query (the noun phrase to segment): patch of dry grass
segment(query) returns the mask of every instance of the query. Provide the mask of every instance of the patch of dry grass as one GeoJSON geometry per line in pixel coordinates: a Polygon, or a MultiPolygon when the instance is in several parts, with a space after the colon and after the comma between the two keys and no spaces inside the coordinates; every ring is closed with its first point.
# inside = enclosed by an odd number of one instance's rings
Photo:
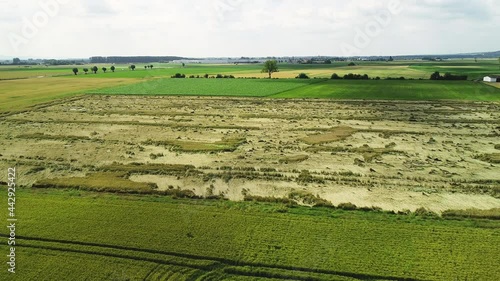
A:
{"type": "Polygon", "coordinates": [[[141,174],[163,174],[180,173],[184,173],[190,170],[194,170],[196,168],[192,165],[170,164],[148,164],[132,163],[130,164],[113,164],[105,166],[98,168],[102,171],[115,172],[121,172],[141,174]]]}
{"type": "Polygon", "coordinates": [[[33,184],[33,188],[68,188],[106,192],[133,193],[148,193],[157,188],[156,184],[150,183],[140,183],[129,180],[127,174],[122,172],[98,172],[89,174],[84,177],[79,177],[59,178],[39,180],[33,184]]]}
{"type": "Polygon", "coordinates": [[[208,142],[189,141],[177,140],[152,141],[148,141],[143,144],[148,145],[160,145],[171,146],[174,150],[178,151],[187,152],[231,152],[236,150],[238,146],[244,143],[247,139],[240,137],[229,137],[212,143],[208,142]]]}
{"type": "Polygon", "coordinates": [[[442,213],[442,217],[449,218],[472,218],[491,219],[500,220],[500,208],[492,208],[494,209],[484,210],[477,209],[457,210],[447,210],[442,213]]]}
{"type": "Polygon", "coordinates": [[[340,126],[338,127],[332,128],[331,131],[323,134],[312,135],[302,139],[302,141],[308,144],[314,145],[315,144],[320,144],[338,141],[343,140],[354,134],[357,130],[353,128],[346,126],[340,126]]]}
{"type": "Polygon", "coordinates": [[[292,163],[301,162],[306,160],[310,157],[307,155],[296,155],[292,156],[287,156],[279,159],[279,163],[285,164],[292,163]]]}
{"type": "Polygon", "coordinates": [[[496,164],[500,164],[500,153],[491,153],[489,154],[484,154],[476,156],[476,158],[482,161],[483,161],[496,164]]]}
{"type": "Polygon", "coordinates": [[[32,134],[22,134],[17,136],[17,138],[31,139],[44,140],[58,140],[65,141],[84,140],[90,140],[90,138],[86,136],[63,135],[52,135],[41,133],[34,133],[32,134]]]}

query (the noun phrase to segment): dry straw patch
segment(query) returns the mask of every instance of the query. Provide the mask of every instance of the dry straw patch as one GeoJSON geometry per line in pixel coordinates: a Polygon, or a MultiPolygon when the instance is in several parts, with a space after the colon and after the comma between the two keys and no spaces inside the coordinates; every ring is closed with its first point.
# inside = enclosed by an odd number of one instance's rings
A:
{"type": "Polygon", "coordinates": [[[85,190],[112,192],[117,192],[148,193],[156,188],[156,184],[148,183],[139,183],[129,180],[127,174],[122,172],[99,172],[89,174],[84,177],[79,177],[59,178],[39,180],[32,186],[35,188],[71,188],[85,190]]]}
{"type": "Polygon", "coordinates": [[[334,128],[329,132],[322,134],[313,135],[302,139],[305,143],[313,145],[316,144],[320,144],[338,141],[343,140],[354,134],[357,130],[353,128],[346,126],[340,126],[334,128]]]}

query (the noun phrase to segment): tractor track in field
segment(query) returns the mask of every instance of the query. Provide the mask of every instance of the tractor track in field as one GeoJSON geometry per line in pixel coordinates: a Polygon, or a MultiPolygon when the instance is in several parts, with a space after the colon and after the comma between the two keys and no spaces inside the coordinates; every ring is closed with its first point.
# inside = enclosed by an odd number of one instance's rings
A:
{"type": "MultiPolygon", "coordinates": [[[[311,276],[297,276],[292,273],[305,273],[329,275],[331,277],[344,277],[362,280],[394,280],[417,281],[424,281],[421,279],[407,278],[396,276],[386,276],[339,271],[320,269],[315,269],[299,267],[274,265],[233,260],[229,259],[166,251],[139,248],[78,241],[73,241],[58,239],[52,239],[39,237],[15,236],[19,242],[18,247],[34,248],[65,252],[70,252],[83,254],[96,255],[140,261],[145,261],[160,264],[179,266],[208,271],[212,271],[220,269],[230,274],[247,276],[262,277],[262,271],[256,272],[238,270],[237,267],[251,267],[255,269],[290,271],[285,274],[272,272],[273,278],[289,279],[291,277],[296,280],[325,280],[311,276]],[[179,261],[167,260],[156,258],[141,257],[128,254],[116,253],[102,251],[106,249],[135,252],[145,254],[156,254],[186,259],[188,260],[214,262],[210,265],[203,265],[179,261]],[[51,245],[31,245],[22,243],[23,239],[25,241],[34,241],[52,244],[56,243],[66,245],[92,247],[102,250],[101,251],[69,248],[62,247],[51,245]]],[[[5,234],[0,234],[0,237],[9,237],[5,234]]]]}

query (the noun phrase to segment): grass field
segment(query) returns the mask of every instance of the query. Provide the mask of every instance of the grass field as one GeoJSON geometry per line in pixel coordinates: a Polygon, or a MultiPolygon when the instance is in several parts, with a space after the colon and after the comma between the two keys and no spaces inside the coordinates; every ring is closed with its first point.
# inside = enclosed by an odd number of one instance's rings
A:
{"type": "MultiPolygon", "coordinates": [[[[168,276],[164,280],[251,280],[257,277],[276,277],[280,279],[314,280],[496,280],[500,275],[497,259],[500,250],[499,223],[494,221],[448,220],[370,212],[333,210],[324,208],[290,207],[285,205],[248,202],[174,200],[169,197],[116,195],[69,190],[18,190],[18,216],[21,221],[18,236],[19,267],[14,280],[52,280],[72,274],[78,280],[157,280],[154,276],[168,276]],[[106,262],[105,269],[97,268],[106,262]],[[53,272],[50,277],[42,272],[53,272]]],[[[7,281],[7,271],[1,271],[0,278],[7,281]]],[[[1,244],[0,251],[7,252],[6,244],[1,244]]],[[[2,230],[0,235],[5,236],[7,230],[2,230]]]]}
{"type": "Polygon", "coordinates": [[[336,99],[401,100],[439,100],[443,99],[458,100],[476,100],[495,101],[500,100],[500,90],[479,82],[463,81],[395,80],[333,80],[311,79],[307,80],[287,79],[270,80],[266,79],[156,79],[137,84],[90,91],[91,93],[108,94],[161,95],[180,95],[243,96],[280,98],[313,98],[336,99]]]}
{"type": "Polygon", "coordinates": [[[475,100],[496,101],[500,100],[500,90],[482,83],[466,81],[441,81],[419,80],[369,80],[365,81],[347,80],[330,80],[323,82],[314,84],[304,88],[295,89],[271,96],[277,98],[314,98],[337,99],[356,99],[379,100],[442,100],[446,99],[455,100],[475,100]]]}
{"type": "Polygon", "coordinates": [[[137,79],[99,79],[77,80],[58,77],[51,77],[49,78],[36,78],[30,79],[8,80],[0,81],[0,112],[5,111],[22,109],[36,104],[45,102],[60,98],[76,95],[88,90],[126,84],[137,83],[137,79]]]}
{"type": "Polygon", "coordinates": [[[172,79],[156,79],[132,85],[89,91],[90,93],[109,94],[157,95],[184,95],[215,96],[241,96],[264,97],[297,88],[306,86],[319,80],[301,80],[289,79],[279,80],[257,79],[172,79]]]}

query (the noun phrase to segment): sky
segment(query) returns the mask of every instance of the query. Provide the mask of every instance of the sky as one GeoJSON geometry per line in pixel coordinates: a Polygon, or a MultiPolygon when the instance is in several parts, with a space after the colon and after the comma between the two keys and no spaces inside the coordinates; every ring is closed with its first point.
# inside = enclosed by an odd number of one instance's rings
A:
{"type": "Polygon", "coordinates": [[[331,56],[438,54],[496,51],[500,50],[500,37],[497,30],[500,25],[500,7],[497,0],[359,0],[355,1],[317,0],[104,0],[0,0],[0,58],[14,57],[27,58],[87,58],[91,56],[122,56],[135,55],[201,57],[314,56],[318,55],[331,56]]]}

